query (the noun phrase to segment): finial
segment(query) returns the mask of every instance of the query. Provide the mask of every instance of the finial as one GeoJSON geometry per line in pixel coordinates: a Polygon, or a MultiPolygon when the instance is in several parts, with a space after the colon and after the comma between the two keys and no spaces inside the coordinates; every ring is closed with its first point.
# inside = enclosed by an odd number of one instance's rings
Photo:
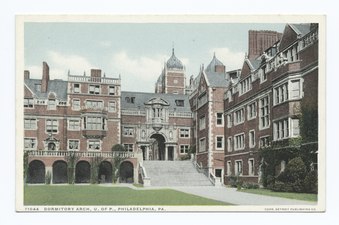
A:
{"type": "Polygon", "coordinates": [[[68,77],[70,74],[70,69],[68,69],[68,77]]]}
{"type": "Polygon", "coordinates": [[[85,70],[83,76],[86,76],[86,72],[85,70]]]}
{"type": "Polygon", "coordinates": [[[172,41],[172,55],[174,55],[174,41],[172,41]]]}
{"type": "Polygon", "coordinates": [[[106,76],[105,72],[103,75],[104,79],[106,76]]]}
{"type": "Polygon", "coordinates": [[[215,51],[213,57],[214,58],[216,58],[215,51]]]}
{"type": "Polygon", "coordinates": [[[245,59],[248,59],[248,55],[246,51],[245,54],[245,59]]]}

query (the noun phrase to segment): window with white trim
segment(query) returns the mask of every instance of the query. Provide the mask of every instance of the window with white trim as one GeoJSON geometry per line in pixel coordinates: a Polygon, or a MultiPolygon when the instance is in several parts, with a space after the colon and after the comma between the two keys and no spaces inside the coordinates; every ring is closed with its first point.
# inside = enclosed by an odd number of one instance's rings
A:
{"type": "Polygon", "coordinates": [[[287,82],[283,84],[278,87],[274,88],[274,105],[284,102],[288,100],[288,84],[287,82]]]}
{"type": "Polygon", "coordinates": [[[36,150],[37,148],[37,142],[36,138],[24,138],[24,149],[27,150],[36,150]]]}
{"type": "Polygon", "coordinates": [[[224,136],[216,136],[216,149],[219,150],[223,150],[224,148],[224,136]]]}
{"type": "Polygon", "coordinates": [[[24,108],[33,108],[34,106],[34,99],[32,98],[25,98],[24,101],[24,108]]]}
{"type": "Polygon", "coordinates": [[[80,93],[80,84],[78,83],[74,83],[73,86],[73,93],[80,93]]]}
{"type": "Polygon", "coordinates": [[[266,137],[261,137],[260,140],[260,147],[263,148],[271,146],[270,145],[270,137],[268,136],[264,136],[266,137]]]}
{"type": "Polygon", "coordinates": [[[86,100],[86,109],[95,109],[102,110],[104,107],[103,101],[90,100],[86,100]]]}
{"type": "Polygon", "coordinates": [[[108,104],[108,111],[111,112],[115,112],[116,110],[116,102],[114,101],[109,101],[108,104]]]}
{"type": "Polygon", "coordinates": [[[259,128],[261,129],[268,128],[270,124],[269,121],[269,96],[267,96],[259,100],[259,117],[260,115],[259,128]]]}
{"type": "Polygon", "coordinates": [[[68,122],[68,130],[80,130],[80,120],[78,119],[69,119],[68,122]]]}
{"type": "Polygon", "coordinates": [[[206,118],[204,114],[201,118],[200,116],[199,123],[199,130],[202,130],[206,128],[206,118]]]}
{"type": "Polygon", "coordinates": [[[180,145],[180,154],[187,154],[189,150],[189,145],[180,145]]]}
{"type": "Polygon", "coordinates": [[[97,139],[93,139],[95,140],[88,140],[88,150],[93,150],[100,151],[101,149],[101,141],[97,139]]]}
{"type": "Polygon", "coordinates": [[[228,137],[227,142],[227,150],[228,152],[232,152],[232,137],[228,137]]]}
{"type": "Polygon", "coordinates": [[[301,96],[300,79],[296,80],[292,80],[291,83],[290,99],[297,99],[301,98],[301,96]]]}
{"type": "Polygon", "coordinates": [[[252,175],[253,177],[254,173],[254,159],[249,159],[248,162],[248,175],[252,175]]]}
{"type": "Polygon", "coordinates": [[[244,108],[243,108],[241,109],[240,109],[234,112],[234,124],[236,125],[244,122],[244,108]]]}
{"type": "Polygon", "coordinates": [[[203,138],[199,140],[199,152],[205,152],[206,150],[206,138],[203,138]]]}
{"type": "Polygon", "coordinates": [[[240,95],[241,95],[251,90],[252,89],[251,82],[251,78],[249,75],[249,77],[240,82],[240,95]]]}
{"type": "Polygon", "coordinates": [[[56,100],[54,99],[48,99],[48,103],[47,108],[49,110],[55,110],[56,108],[56,100]]]}
{"type": "Polygon", "coordinates": [[[58,120],[54,119],[47,119],[46,122],[46,133],[58,133],[58,124],[59,126],[58,120]]]}
{"type": "Polygon", "coordinates": [[[190,136],[190,134],[189,129],[184,128],[186,129],[184,129],[183,127],[181,130],[180,128],[179,134],[180,132],[180,137],[183,138],[189,138],[190,136]]]}
{"type": "Polygon", "coordinates": [[[238,176],[242,175],[242,168],[243,170],[242,160],[236,160],[235,163],[235,174],[236,176],[240,175],[238,176]]]}
{"type": "Polygon", "coordinates": [[[285,119],[277,121],[274,122],[273,126],[274,140],[279,140],[284,139],[289,137],[289,127],[288,118],[285,119]]]}
{"type": "Polygon", "coordinates": [[[219,126],[223,126],[223,117],[224,119],[223,113],[216,113],[216,125],[219,126]]]}
{"type": "Polygon", "coordinates": [[[232,114],[228,114],[227,117],[227,126],[228,128],[232,127],[232,114]]]}
{"type": "Polygon", "coordinates": [[[292,132],[291,130],[292,137],[298,137],[300,136],[300,132],[299,119],[291,119],[292,125],[292,132]]]}
{"type": "Polygon", "coordinates": [[[72,99],[72,110],[80,110],[80,99],[72,99]]]}
{"type": "Polygon", "coordinates": [[[245,136],[244,134],[240,134],[235,136],[234,137],[234,150],[241,150],[245,148],[245,136]]]}
{"type": "Polygon", "coordinates": [[[248,120],[256,118],[256,102],[252,102],[254,103],[250,103],[247,107],[247,114],[248,120]]]}
{"type": "Polygon", "coordinates": [[[133,152],[133,144],[124,144],[124,146],[127,152],[133,152]]]}
{"type": "Polygon", "coordinates": [[[25,118],[24,121],[24,129],[27,130],[36,130],[37,128],[37,119],[27,118],[25,118]]]}
{"type": "Polygon", "coordinates": [[[259,70],[260,72],[259,71],[260,75],[260,83],[262,83],[266,81],[267,79],[266,67],[264,67],[259,70]]]}
{"type": "Polygon", "coordinates": [[[255,130],[251,130],[250,132],[249,130],[249,146],[250,148],[254,148],[255,146],[255,130]]]}
{"type": "Polygon", "coordinates": [[[228,176],[232,175],[232,172],[231,167],[232,169],[231,161],[227,161],[227,168],[226,175],[228,176]]]}
{"type": "Polygon", "coordinates": [[[80,148],[80,142],[79,140],[69,139],[68,140],[68,150],[73,151],[78,151],[80,148]]]}
{"type": "Polygon", "coordinates": [[[134,134],[134,128],[132,127],[123,127],[123,135],[126,136],[133,136],[134,134]]]}
{"type": "Polygon", "coordinates": [[[85,119],[85,129],[88,130],[105,130],[106,128],[106,119],[101,117],[95,116],[89,116],[83,119],[85,119]]]}
{"type": "Polygon", "coordinates": [[[89,94],[96,94],[94,95],[100,94],[100,85],[89,85],[89,94]]]}
{"type": "Polygon", "coordinates": [[[116,90],[115,86],[109,86],[109,95],[115,95],[116,94],[116,90]]]}

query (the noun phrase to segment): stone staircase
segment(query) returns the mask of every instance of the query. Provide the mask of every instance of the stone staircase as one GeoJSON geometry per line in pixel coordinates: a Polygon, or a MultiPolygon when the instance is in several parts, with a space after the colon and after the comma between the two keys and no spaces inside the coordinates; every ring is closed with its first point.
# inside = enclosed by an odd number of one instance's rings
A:
{"type": "Polygon", "coordinates": [[[143,165],[146,171],[147,175],[150,179],[151,186],[212,186],[212,184],[209,180],[203,173],[199,173],[193,165],[191,161],[144,161],[143,165]]]}

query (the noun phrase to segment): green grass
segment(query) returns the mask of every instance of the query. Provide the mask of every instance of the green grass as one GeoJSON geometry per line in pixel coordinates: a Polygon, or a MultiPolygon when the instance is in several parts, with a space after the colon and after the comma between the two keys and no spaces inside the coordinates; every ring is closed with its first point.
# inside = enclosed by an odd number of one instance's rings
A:
{"type": "Polygon", "coordinates": [[[63,186],[43,185],[29,185],[24,187],[24,205],[176,205],[230,205],[230,204],[209,199],[169,189],[147,190],[134,190],[127,187],[106,187],[95,185],[67,185],[63,186]]]}
{"type": "Polygon", "coordinates": [[[286,198],[291,199],[299,200],[316,202],[317,200],[317,194],[301,193],[280,192],[274,192],[270,190],[266,189],[242,189],[239,191],[243,192],[256,194],[263,195],[278,197],[286,198]]]}

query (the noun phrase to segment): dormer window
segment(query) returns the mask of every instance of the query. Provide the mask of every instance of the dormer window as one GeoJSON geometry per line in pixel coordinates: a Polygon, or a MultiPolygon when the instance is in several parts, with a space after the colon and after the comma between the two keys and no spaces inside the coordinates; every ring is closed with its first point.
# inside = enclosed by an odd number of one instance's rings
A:
{"type": "Polygon", "coordinates": [[[183,107],[184,107],[184,100],[175,100],[176,106],[183,107]]]}
{"type": "Polygon", "coordinates": [[[54,99],[49,99],[48,101],[48,105],[47,109],[50,110],[55,110],[56,108],[56,100],[54,99]]]}

